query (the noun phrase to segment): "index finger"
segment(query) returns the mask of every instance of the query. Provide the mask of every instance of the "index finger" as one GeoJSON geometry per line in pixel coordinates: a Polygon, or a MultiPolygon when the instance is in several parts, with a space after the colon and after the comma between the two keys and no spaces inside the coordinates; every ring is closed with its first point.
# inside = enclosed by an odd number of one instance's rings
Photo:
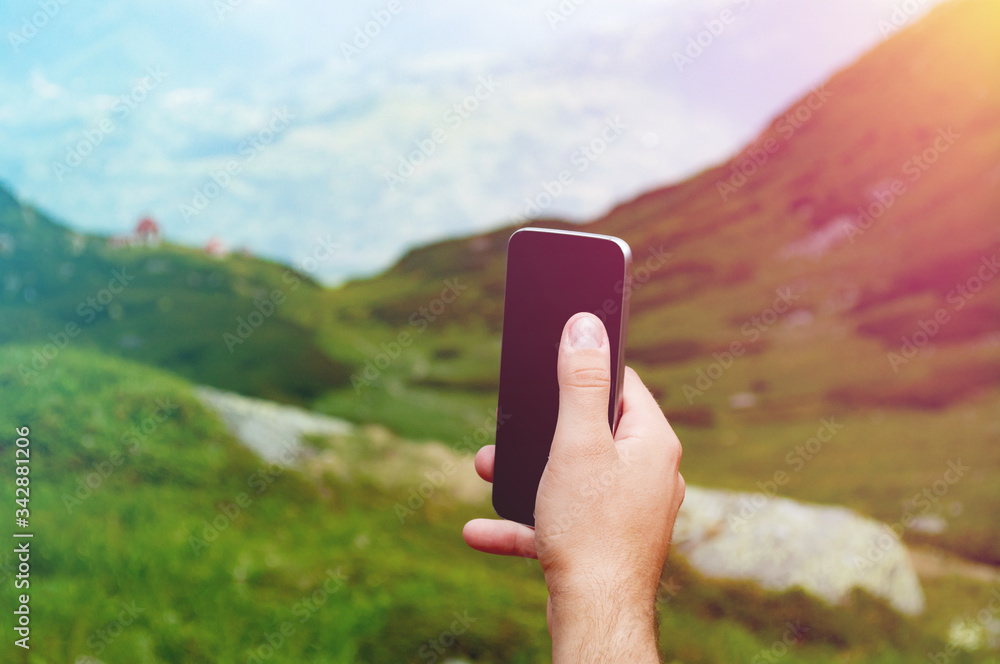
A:
{"type": "Polygon", "coordinates": [[[641,439],[661,428],[665,428],[676,442],[677,438],[669,424],[659,405],[637,374],[631,367],[625,367],[623,394],[623,413],[614,437],[617,444],[630,439],[641,439]]]}

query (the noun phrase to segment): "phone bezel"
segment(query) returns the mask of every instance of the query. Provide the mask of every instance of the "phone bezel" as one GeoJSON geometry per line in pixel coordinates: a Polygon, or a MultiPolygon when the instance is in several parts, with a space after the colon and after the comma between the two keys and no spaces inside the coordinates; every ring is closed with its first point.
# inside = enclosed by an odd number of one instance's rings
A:
{"type": "MultiPolygon", "coordinates": [[[[623,411],[624,351],[627,341],[627,332],[632,281],[632,254],[630,246],[623,240],[615,236],[578,231],[532,227],[517,229],[508,239],[508,249],[506,259],[505,284],[505,314],[506,312],[507,282],[507,273],[510,269],[510,245],[519,234],[554,234],[570,236],[580,236],[592,239],[613,242],[621,252],[623,267],[621,297],[617,302],[618,306],[617,321],[619,329],[619,341],[617,349],[611,349],[611,353],[617,353],[616,374],[613,379],[609,396],[609,419],[610,421],[611,402],[615,404],[613,422],[608,422],[613,435],[616,430],[623,411]]],[[[507,518],[496,507],[494,486],[493,508],[500,517],[507,518]]],[[[506,324],[506,314],[503,322],[506,324]]],[[[504,380],[501,374],[500,381],[504,380]]]]}

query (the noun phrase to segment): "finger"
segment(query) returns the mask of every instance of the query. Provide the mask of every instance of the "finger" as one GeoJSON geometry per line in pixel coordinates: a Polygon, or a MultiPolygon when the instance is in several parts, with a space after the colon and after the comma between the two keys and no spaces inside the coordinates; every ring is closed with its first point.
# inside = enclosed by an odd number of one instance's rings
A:
{"type": "Polygon", "coordinates": [[[624,372],[623,397],[623,413],[615,434],[616,441],[620,441],[634,438],[645,438],[661,429],[672,439],[677,438],[666,419],[658,403],[633,369],[626,367],[624,372]]]}
{"type": "Polygon", "coordinates": [[[559,386],[559,411],[551,455],[588,453],[595,454],[610,450],[612,442],[608,420],[608,408],[611,379],[609,343],[605,329],[599,318],[589,313],[578,313],[571,317],[564,327],[558,355],[557,374],[559,386]]]}
{"type": "Polygon", "coordinates": [[[677,473],[683,451],[680,441],[667,420],[655,399],[632,368],[626,368],[623,389],[623,415],[614,436],[617,449],[621,459],[638,459],[647,464],[654,458],[665,459],[659,455],[666,455],[667,462],[677,473]]]}
{"type": "Polygon", "coordinates": [[[657,401],[638,375],[636,371],[630,367],[626,366],[624,372],[623,397],[623,415],[631,409],[641,413],[657,411],[662,412],[657,401]]]}
{"type": "Polygon", "coordinates": [[[468,522],[463,529],[463,538],[470,547],[479,551],[499,555],[516,556],[528,558],[536,558],[534,530],[527,526],[512,521],[489,519],[475,519],[468,522]]]}
{"type": "Polygon", "coordinates": [[[488,482],[493,482],[495,455],[495,445],[484,445],[477,453],[475,459],[475,468],[480,477],[488,482]]]}

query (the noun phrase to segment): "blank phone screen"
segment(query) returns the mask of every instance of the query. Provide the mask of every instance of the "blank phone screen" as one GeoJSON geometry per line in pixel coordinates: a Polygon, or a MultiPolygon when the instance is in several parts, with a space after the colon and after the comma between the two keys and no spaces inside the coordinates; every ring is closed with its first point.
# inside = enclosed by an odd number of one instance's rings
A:
{"type": "Polygon", "coordinates": [[[508,247],[499,385],[493,504],[499,516],[533,526],[536,491],[546,464],[558,414],[557,355],[562,331],[568,319],[578,312],[589,311],[603,320],[610,340],[612,388],[608,409],[609,425],[614,428],[617,417],[622,371],[622,353],[627,315],[628,276],[631,260],[629,248],[623,241],[609,236],[522,228],[511,236],[508,247]]]}

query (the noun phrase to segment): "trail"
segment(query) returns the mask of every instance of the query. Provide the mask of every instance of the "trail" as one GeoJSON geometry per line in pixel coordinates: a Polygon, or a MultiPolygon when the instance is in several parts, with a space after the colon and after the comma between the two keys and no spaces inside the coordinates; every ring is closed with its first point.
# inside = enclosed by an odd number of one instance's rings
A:
{"type": "Polygon", "coordinates": [[[931,547],[918,547],[910,546],[911,559],[915,570],[921,579],[937,578],[949,576],[955,576],[987,584],[1000,584],[1000,568],[985,564],[974,562],[961,558],[943,550],[931,547]]]}

